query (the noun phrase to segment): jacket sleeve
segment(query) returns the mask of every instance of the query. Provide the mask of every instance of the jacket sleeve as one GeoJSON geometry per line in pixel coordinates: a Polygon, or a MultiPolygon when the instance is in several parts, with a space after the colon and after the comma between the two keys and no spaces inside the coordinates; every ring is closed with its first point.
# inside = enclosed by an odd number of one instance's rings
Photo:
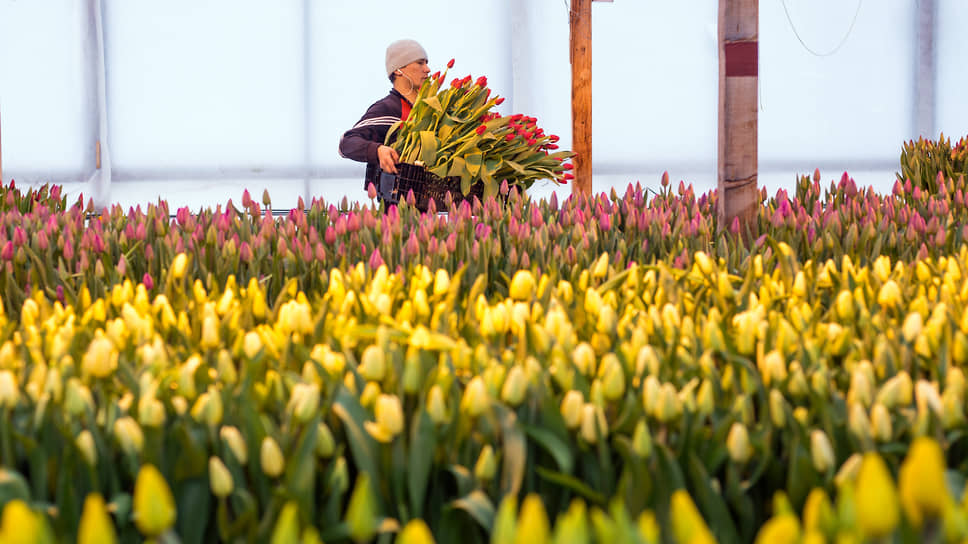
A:
{"type": "Polygon", "coordinates": [[[339,152],[342,157],[348,158],[359,162],[378,163],[377,149],[382,145],[389,129],[394,123],[400,120],[400,113],[391,111],[387,104],[388,100],[384,99],[372,105],[354,127],[344,133],[340,140],[339,147],[339,152]]]}

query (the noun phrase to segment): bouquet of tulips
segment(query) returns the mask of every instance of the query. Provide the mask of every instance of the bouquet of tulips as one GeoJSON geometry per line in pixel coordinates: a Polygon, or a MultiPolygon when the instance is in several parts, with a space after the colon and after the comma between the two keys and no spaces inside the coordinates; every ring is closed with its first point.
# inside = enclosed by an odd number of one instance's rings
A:
{"type": "MultiPolygon", "coordinates": [[[[461,177],[461,192],[466,195],[474,183],[483,181],[485,197],[497,194],[501,181],[526,189],[539,179],[549,179],[562,184],[573,177],[569,172],[573,165],[563,162],[575,155],[570,151],[557,151],[558,136],[546,133],[537,126],[535,118],[519,114],[503,116],[490,110],[503,103],[504,97],[492,96],[485,77],[480,77],[472,83],[472,75],[454,79],[446,86],[447,70],[434,74],[423,83],[408,118],[393,126],[388,133],[386,142],[399,153],[402,162],[421,165],[439,177],[461,177]]],[[[448,70],[455,64],[452,59],[447,65],[448,70]]]]}

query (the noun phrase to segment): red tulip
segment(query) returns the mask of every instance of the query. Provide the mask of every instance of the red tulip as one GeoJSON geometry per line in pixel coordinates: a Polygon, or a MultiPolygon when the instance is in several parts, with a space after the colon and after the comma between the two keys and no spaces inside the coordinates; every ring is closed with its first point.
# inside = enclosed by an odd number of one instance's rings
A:
{"type": "Polygon", "coordinates": [[[453,67],[455,62],[455,59],[452,58],[447,64],[447,68],[449,69],[453,67]]]}
{"type": "Polygon", "coordinates": [[[483,88],[487,86],[487,80],[486,76],[480,76],[476,81],[476,85],[483,88]]]}
{"type": "Polygon", "coordinates": [[[500,97],[495,100],[495,105],[502,105],[505,100],[505,98],[504,97],[500,97]]]}
{"type": "Polygon", "coordinates": [[[483,125],[483,124],[479,126],[475,131],[478,135],[483,135],[486,130],[486,125],[483,125]]]}
{"type": "Polygon", "coordinates": [[[572,170],[574,167],[572,163],[565,163],[561,165],[562,169],[567,170],[572,170]]]}

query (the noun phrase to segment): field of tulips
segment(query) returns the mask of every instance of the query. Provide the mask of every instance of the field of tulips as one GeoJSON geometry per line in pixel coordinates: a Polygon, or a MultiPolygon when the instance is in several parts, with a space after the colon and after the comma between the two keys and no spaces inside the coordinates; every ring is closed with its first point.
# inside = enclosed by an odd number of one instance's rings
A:
{"type": "Polygon", "coordinates": [[[58,187],[0,189],[0,463],[1,542],[494,542],[960,542],[968,538],[966,380],[968,357],[968,188],[963,177],[935,177],[935,191],[899,181],[889,196],[858,188],[848,176],[824,187],[819,173],[799,181],[793,194],[766,195],[753,233],[716,223],[716,193],[696,196],[690,187],[663,180],[658,194],[631,185],[625,193],[534,202],[503,186],[508,200],[439,205],[447,214],[316,201],[273,219],[269,195],[200,211],[169,211],[165,201],[128,211],[66,202],[58,187]]]}

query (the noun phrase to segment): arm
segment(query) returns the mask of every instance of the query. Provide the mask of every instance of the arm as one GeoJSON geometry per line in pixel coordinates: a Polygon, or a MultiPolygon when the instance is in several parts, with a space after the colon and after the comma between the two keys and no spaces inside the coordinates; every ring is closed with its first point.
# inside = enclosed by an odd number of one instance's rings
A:
{"type": "Polygon", "coordinates": [[[392,149],[382,144],[391,125],[400,120],[400,112],[390,111],[395,100],[392,96],[384,99],[372,105],[354,127],[345,132],[339,143],[339,151],[341,156],[361,162],[366,162],[372,164],[379,164],[384,171],[395,172],[394,164],[399,158],[396,152],[392,149]]]}

